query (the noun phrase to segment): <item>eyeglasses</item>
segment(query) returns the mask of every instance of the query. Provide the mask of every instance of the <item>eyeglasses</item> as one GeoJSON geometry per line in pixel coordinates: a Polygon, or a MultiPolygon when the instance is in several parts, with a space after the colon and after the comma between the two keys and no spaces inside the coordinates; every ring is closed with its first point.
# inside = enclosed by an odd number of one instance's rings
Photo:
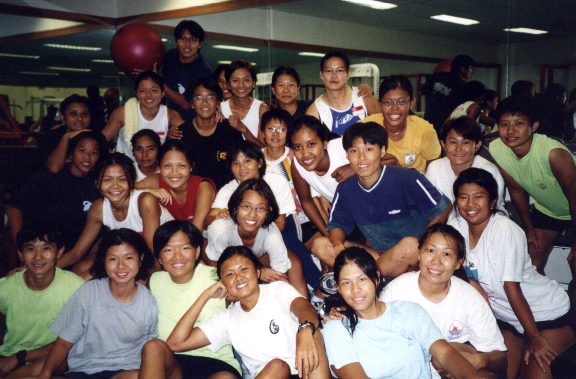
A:
{"type": "Polygon", "coordinates": [[[338,75],[342,75],[346,73],[347,72],[346,68],[340,67],[336,68],[329,68],[323,69],[323,72],[328,75],[332,75],[334,74],[338,75]]]}
{"type": "Polygon", "coordinates": [[[267,211],[269,210],[262,206],[256,207],[246,204],[242,205],[239,205],[238,207],[238,211],[242,211],[246,213],[251,213],[253,209],[254,210],[255,210],[257,214],[263,214],[269,212],[267,211]]]}
{"type": "Polygon", "coordinates": [[[265,129],[272,133],[277,132],[281,134],[287,132],[287,128],[283,127],[275,127],[271,126],[273,127],[268,127],[265,129]]]}
{"type": "Polygon", "coordinates": [[[410,104],[410,99],[408,98],[400,98],[395,101],[391,99],[384,99],[381,103],[382,106],[387,107],[392,107],[393,105],[397,105],[401,107],[409,106],[410,104]]]}
{"type": "Polygon", "coordinates": [[[186,43],[188,42],[194,44],[199,42],[199,39],[194,37],[188,37],[190,38],[184,37],[180,37],[178,40],[182,43],[186,43]]]}
{"type": "Polygon", "coordinates": [[[193,100],[198,103],[202,103],[205,99],[208,103],[214,103],[217,101],[217,97],[215,96],[210,95],[206,97],[201,96],[197,96],[193,97],[193,100]]]}

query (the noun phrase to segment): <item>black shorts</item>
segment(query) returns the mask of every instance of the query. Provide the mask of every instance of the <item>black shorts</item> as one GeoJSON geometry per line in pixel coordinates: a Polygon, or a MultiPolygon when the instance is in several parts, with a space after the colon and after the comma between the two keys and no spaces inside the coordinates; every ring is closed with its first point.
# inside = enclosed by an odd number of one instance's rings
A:
{"type": "Polygon", "coordinates": [[[532,207],[531,214],[531,220],[534,228],[545,230],[549,230],[559,232],[561,233],[572,226],[572,220],[562,220],[551,217],[545,214],[538,210],[534,207],[532,207]]]}
{"type": "Polygon", "coordinates": [[[104,371],[91,374],[87,374],[82,372],[66,372],[63,376],[70,379],[110,379],[116,375],[127,370],[117,370],[115,371],[104,371]]]}
{"type": "MultiPolygon", "coordinates": [[[[570,319],[570,312],[568,312],[557,319],[545,321],[536,322],[537,329],[541,332],[541,331],[553,329],[559,329],[569,325],[570,319]]],[[[520,333],[515,327],[508,323],[504,321],[497,319],[497,324],[501,331],[505,330],[509,331],[519,338],[525,338],[525,335],[520,333]]]]}
{"type": "Polygon", "coordinates": [[[366,239],[362,232],[358,226],[359,225],[355,224],[354,228],[351,233],[350,233],[346,236],[346,240],[366,245],[366,239]]]}
{"type": "Polygon", "coordinates": [[[318,229],[314,224],[312,221],[309,221],[305,223],[300,225],[301,227],[302,237],[301,242],[304,244],[308,242],[318,231],[318,229]]]}
{"type": "Polygon", "coordinates": [[[221,360],[207,357],[194,356],[183,354],[175,354],[175,357],[181,368],[182,372],[182,379],[208,379],[210,376],[219,372],[227,372],[233,374],[239,379],[241,379],[240,373],[231,365],[221,360]]]}

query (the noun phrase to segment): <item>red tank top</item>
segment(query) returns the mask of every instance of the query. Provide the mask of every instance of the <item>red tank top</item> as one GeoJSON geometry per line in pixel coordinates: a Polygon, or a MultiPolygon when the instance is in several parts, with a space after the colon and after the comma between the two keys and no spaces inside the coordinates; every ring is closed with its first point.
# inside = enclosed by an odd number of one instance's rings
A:
{"type": "MultiPolygon", "coordinates": [[[[193,175],[191,175],[189,181],[185,203],[183,204],[178,203],[172,195],[172,204],[160,204],[163,206],[170,212],[175,219],[192,221],[195,213],[196,204],[195,203],[199,185],[204,181],[208,181],[212,186],[216,194],[216,187],[212,180],[193,175]]],[[[167,184],[163,180],[161,175],[159,175],[159,188],[164,189],[170,193],[170,190],[167,184]]]]}

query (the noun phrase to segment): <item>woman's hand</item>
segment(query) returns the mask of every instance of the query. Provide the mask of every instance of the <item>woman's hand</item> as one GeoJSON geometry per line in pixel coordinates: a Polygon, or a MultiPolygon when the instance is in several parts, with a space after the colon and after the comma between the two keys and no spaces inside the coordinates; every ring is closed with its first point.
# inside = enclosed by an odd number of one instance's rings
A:
{"type": "Polygon", "coordinates": [[[15,268],[9,272],[6,276],[7,279],[16,273],[24,270],[27,268],[24,266],[19,267],[15,268]]]}
{"type": "Polygon", "coordinates": [[[365,83],[362,83],[358,85],[358,96],[363,97],[361,98],[366,99],[372,96],[373,95],[373,91],[370,85],[369,85],[365,83]]]}
{"type": "Polygon", "coordinates": [[[239,118],[239,117],[235,115],[231,115],[228,120],[231,126],[239,131],[244,134],[247,129],[247,128],[239,118]]]}
{"type": "Polygon", "coordinates": [[[331,203],[326,199],[322,196],[319,197],[319,202],[322,208],[322,210],[327,214],[325,215],[330,215],[331,207],[331,203]]]}
{"type": "Polygon", "coordinates": [[[298,371],[299,378],[307,379],[310,373],[316,369],[319,364],[319,355],[312,331],[312,327],[307,327],[302,329],[297,333],[296,340],[296,361],[295,367],[298,371]]]}
{"type": "Polygon", "coordinates": [[[355,173],[354,171],[349,164],[337,168],[331,175],[338,183],[341,183],[354,175],[355,173]]]}
{"type": "Polygon", "coordinates": [[[215,122],[218,123],[219,123],[226,119],[225,118],[221,110],[220,106],[219,106],[216,111],[215,114],[215,122]]]}
{"type": "Polygon", "coordinates": [[[268,283],[276,281],[283,281],[288,282],[288,278],[287,274],[285,274],[267,267],[263,267],[260,272],[260,279],[263,281],[268,283]]]}
{"type": "Polygon", "coordinates": [[[530,355],[533,355],[542,371],[546,372],[544,364],[545,364],[549,367],[551,362],[558,354],[552,348],[547,341],[543,336],[539,334],[538,336],[532,338],[528,338],[527,343],[526,350],[524,355],[525,363],[528,364],[529,362],[530,355]]]}
{"type": "Polygon", "coordinates": [[[339,312],[345,311],[346,307],[332,307],[328,315],[329,316],[324,317],[322,321],[325,324],[330,321],[335,320],[342,320],[346,319],[346,316],[339,312]]]}
{"type": "Polygon", "coordinates": [[[221,209],[216,216],[216,219],[227,219],[225,220],[231,219],[231,217],[228,209],[221,209]]]}
{"type": "Polygon", "coordinates": [[[147,188],[143,191],[148,192],[155,196],[161,204],[172,204],[172,197],[170,193],[164,189],[153,189],[147,188]]]}
{"type": "Polygon", "coordinates": [[[181,139],[183,135],[183,133],[180,129],[179,131],[179,126],[174,126],[170,128],[168,132],[168,139],[181,139]]]}
{"type": "Polygon", "coordinates": [[[215,283],[210,287],[204,291],[204,294],[210,298],[214,298],[223,299],[227,297],[229,295],[227,290],[225,286],[221,280],[219,280],[219,281],[215,283]]]}
{"type": "Polygon", "coordinates": [[[534,245],[535,249],[536,247],[536,251],[540,251],[540,246],[538,238],[533,228],[532,230],[527,231],[526,234],[528,245],[530,248],[530,245],[534,245]]]}

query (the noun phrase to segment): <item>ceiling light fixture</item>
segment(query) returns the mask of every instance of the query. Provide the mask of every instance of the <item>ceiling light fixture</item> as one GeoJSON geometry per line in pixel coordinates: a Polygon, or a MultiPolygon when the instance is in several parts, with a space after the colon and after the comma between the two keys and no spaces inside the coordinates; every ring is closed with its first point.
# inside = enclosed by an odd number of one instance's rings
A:
{"type": "Polygon", "coordinates": [[[93,59],[92,62],[101,63],[114,63],[114,61],[113,60],[99,59],[93,59]]]}
{"type": "Polygon", "coordinates": [[[92,70],[90,69],[71,68],[67,67],[61,67],[49,66],[51,67],[47,67],[47,69],[65,71],[84,72],[89,72],[92,70]]]}
{"type": "Polygon", "coordinates": [[[49,44],[44,44],[44,46],[56,48],[79,50],[98,51],[102,50],[102,48],[100,47],[95,47],[77,46],[71,45],[53,44],[47,43],[49,44]]]}
{"type": "Polygon", "coordinates": [[[36,75],[53,76],[59,76],[59,74],[57,73],[53,73],[35,72],[21,71],[20,74],[31,75],[36,75]]]}
{"type": "Polygon", "coordinates": [[[381,10],[389,9],[397,7],[397,5],[395,4],[389,3],[373,0],[344,0],[342,1],[347,2],[362,6],[370,7],[371,8],[381,10]]]}
{"type": "Polygon", "coordinates": [[[41,56],[24,55],[18,54],[0,53],[0,56],[4,57],[19,58],[20,58],[39,59],[40,57],[41,56]]]}
{"type": "Polygon", "coordinates": [[[463,18],[452,16],[442,14],[442,15],[431,16],[430,18],[437,20],[454,23],[462,25],[468,25],[477,24],[480,22],[479,21],[463,18]]]}
{"type": "Polygon", "coordinates": [[[256,52],[260,50],[256,48],[249,48],[236,46],[224,45],[214,45],[213,48],[230,50],[234,50],[246,52],[256,52]]]}
{"type": "Polygon", "coordinates": [[[539,30],[528,28],[507,28],[503,30],[505,31],[512,32],[524,33],[536,35],[549,33],[547,31],[539,30]]]}
{"type": "MultiPolygon", "coordinates": [[[[230,64],[233,62],[231,61],[219,61],[216,63],[220,64],[224,64],[225,65],[230,64]]],[[[253,62],[249,62],[252,66],[256,66],[257,64],[253,62]]]]}
{"type": "Polygon", "coordinates": [[[326,56],[324,55],[326,54],[311,52],[299,52],[298,55],[305,56],[322,57],[326,56]]]}

